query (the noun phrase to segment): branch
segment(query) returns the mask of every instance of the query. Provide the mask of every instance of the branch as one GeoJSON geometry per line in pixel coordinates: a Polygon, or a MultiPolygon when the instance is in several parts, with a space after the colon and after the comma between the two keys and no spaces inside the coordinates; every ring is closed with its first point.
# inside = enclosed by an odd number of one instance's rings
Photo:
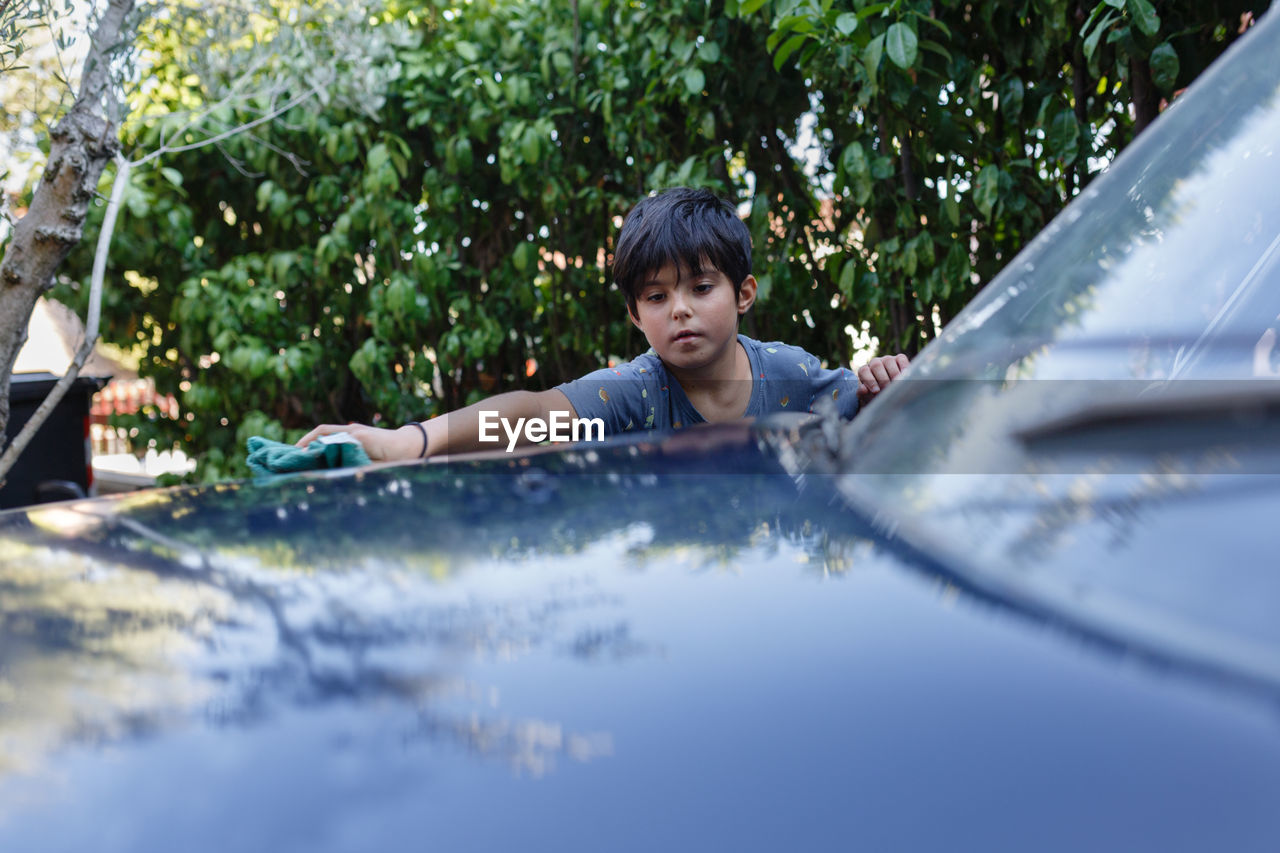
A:
{"type": "Polygon", "coordinates": [[[0,457],[0,486],[13,465],[52,411],[65,396],[92,352],[97,340],[100,321],[102,288],[109,248],[124,191],[128,183],[131,166],[122,156],[116,155],[118,167],[99,235],[92,274],[89,304],[86,319],[84,340],[67,370],[0,457]]]}
{"type": "Polygon", "coordinates": [[[266,139],[250,133],[250,138],[257,144],[278,155],[292,166],[299,175],[305,177],[309,174],[305,167],[311,165],[311,161],[304,159],[295,153],[282,148],[266,139]]]}
{"type": "MultiPolygon", "coordinates": [[[[239,100],[247,101],[261,94],[261,92],[239,92],[246,83],[266,62],[265,58],[255,56],[244,71],[233,83],[221,99],[198,110],[174,111],[166,113],[162,118],[176,118],[180,116],[191,116],[184,125],[172,132],[167,131],[161,126],[160,133],[161,147],[165,147],[167,138],[180,136],[192,129],[214,112],[239,100]]],[[[139,124],[151,117],[143,116],[138,119],[139,124]]],[[[272,92],[273,99],[276,93],[272,92]]]]}
{"type": "Polygon", "coordinates": [[[130,164],[135,167],[144,165],[167,153],[178,153],[200,148],[214,144],[271,120],[308,99],[319,94],[323,87],[317,86],[289,100],[284,104],[247,123],[234,127],[208,138],[184,145],[172,146],[164,145],[130,164]]]}

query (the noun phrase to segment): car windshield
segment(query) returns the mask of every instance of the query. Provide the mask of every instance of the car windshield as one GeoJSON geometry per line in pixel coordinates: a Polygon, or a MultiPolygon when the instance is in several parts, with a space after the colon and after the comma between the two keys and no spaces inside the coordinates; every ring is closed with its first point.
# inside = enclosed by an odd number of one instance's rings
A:
{"type": "Polygon", "coordinates": [[[1280,300],[1280,77],[1280,21],[1274,14],[1254,27],[988,286],[914,362],[908,378],[894,384],[850,424],[835,450],[845,496],[973,584],[1089,622],[1123,626],[1123,632],[1280,683],[1280,623],[1274,619],[1280,576],[1255,558],[1274,549],[1271,521],[1280,473],[1280,345],[1276,342],[1280,300]]]}
{"type": "MultiPolygon", "coordinates": [[[[1280,157],[1280,80],[1273,58],[1280,53],[1280,21],[1262,21],[1177,101],[977,296],[912,364],[911,381],[893,385],[852,425],[861,453],[849,470],[911,472],[945,470],[942,444],[957,447],[965,436],[1003,442],[1014,433],[1106,400],[1143,401],[1157,389],[1187,395],[1219,393],[1223,382],[1280,377],[1280,344],[1276,341],[1280,304],[1280,157]]],[[[971,447],[965,451],[963,470],[991,471],[990,459],[975,457],[971,447]]],[[[1008,459],[1003,445],[987,456],[1008,459]]]]}
{"type": "Polygon", "coordinates": [[[1256,375],[1255,346],[1280,313],[1280,178],[1280,80],[1274,60],[1280,53],[1280,23],[1266,20],[1242,40],[1230,61],[1221,61],[1092,184],[948,326],[938,342],[924,352],[913,370],[917,378],[952,377],[1086,379],[1242,378],[1256,375]]]}

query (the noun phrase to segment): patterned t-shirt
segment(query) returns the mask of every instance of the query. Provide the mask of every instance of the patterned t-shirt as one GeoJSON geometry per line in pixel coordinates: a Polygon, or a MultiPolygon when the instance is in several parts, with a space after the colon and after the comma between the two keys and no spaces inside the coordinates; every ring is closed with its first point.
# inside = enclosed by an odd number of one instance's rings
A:
{"type": "MultiPolygon", "coordinates": [[[[651,350],[631,361],[592,372],[578,379],[558,386],[574,407],[579,418],[601,418],[607,435],[636,430],[670,430],[706,421],[656,354],[651,350]]],[[[738,334],[749,359],[753,375],[751,395],[743,417],[756,417],[775,412],[812,412],[820,395],[830,396],[842,418],[850,418],[857,412],[857,377],[853,371],[843,368],[823,369],[815,356],[797,347],[777,342],[760,342],[738,334]]]]}

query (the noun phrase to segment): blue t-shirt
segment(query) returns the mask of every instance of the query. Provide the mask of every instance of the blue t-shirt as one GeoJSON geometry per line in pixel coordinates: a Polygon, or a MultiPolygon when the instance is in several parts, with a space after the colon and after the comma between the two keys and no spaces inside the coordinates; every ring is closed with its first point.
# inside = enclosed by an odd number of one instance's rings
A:
{"type": "MultiPolygon", "coordinates": [[[[636,430],[670,430],[706,421],[652,349],[632,361],[591,372],[578,379],[557,386],[571,402],[579,418],[601,418],[607,435],[636,430]]],[[[858,409],[856,373],[845,368],[823,369],[815,356],[797,347],[777,342],[760,342],[738,334],[752,368],[752,392],[743,417],[756,417],[775,412],[812,412],[819,396],[830,396],[842,418],[851,418],[858,409]]]]}

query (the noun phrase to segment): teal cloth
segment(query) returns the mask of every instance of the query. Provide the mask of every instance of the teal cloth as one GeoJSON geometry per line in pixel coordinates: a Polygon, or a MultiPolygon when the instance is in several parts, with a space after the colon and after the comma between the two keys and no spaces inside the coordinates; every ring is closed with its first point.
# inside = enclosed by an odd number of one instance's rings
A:
{"type": "Polygon", "coordinates": [[[313,441],[306,449],[257,436],[252,436],[247,441],[249,451],[247,461],[249,467],[255,477],[259,477],[313,470],[360,466],[369,464],[371,460],[362,446],[355,441],[347,442],[325,443],[313,441]]]}

